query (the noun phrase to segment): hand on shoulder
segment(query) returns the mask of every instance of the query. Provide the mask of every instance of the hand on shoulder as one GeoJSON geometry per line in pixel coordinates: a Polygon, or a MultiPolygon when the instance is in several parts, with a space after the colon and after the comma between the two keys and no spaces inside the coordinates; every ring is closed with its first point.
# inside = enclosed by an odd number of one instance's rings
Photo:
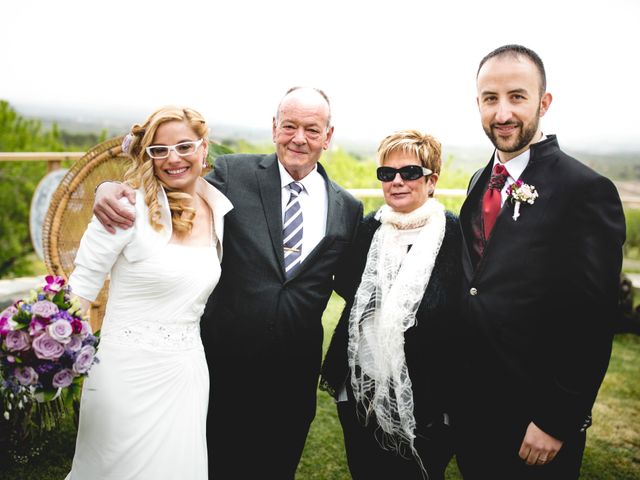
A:
{"type": "Polygon", "coordinates": [[[116,227],[127,229],[133,226],[135,219],[135,211],[132,207],[136,202],[136,196],[135,191],[129,186],[125,184],[116,182],[106,182],[98,186],[95,197],[93,212],[96,217],[109,233],[114,234],[116,227]]]}

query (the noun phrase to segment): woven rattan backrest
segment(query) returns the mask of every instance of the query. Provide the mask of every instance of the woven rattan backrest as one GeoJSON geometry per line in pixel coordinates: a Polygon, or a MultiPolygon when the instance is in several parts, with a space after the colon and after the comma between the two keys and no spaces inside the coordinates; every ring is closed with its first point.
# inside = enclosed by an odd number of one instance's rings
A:
{"type": "MultiPolygon", "coordinates": [[[[122,180],[129,163],[128,158],[121,153],[122,136],[100,143],[91,149],[69,169],[54,194],[43,225],[43,246],[45,263],[51,273],[68,278],[74,268],[74,261],[80,240],[91,220],[95,188],[105,180],[122,180]]],[[[100,329],[106,303],[108,280],[91,308],[90,319],[94,330],[100,329]]]]}

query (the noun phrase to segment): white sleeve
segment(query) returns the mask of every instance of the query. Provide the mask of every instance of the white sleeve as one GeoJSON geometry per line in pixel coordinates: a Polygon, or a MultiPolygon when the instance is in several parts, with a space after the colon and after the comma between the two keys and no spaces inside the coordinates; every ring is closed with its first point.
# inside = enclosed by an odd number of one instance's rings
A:
{"type": "MultiPolygon", "coordinates": [[[[110,234],[94,215],[83,236],[75,260],[75,268],[69,279],[69,283],[73,293],[87,300],[94,301],[103,286],[105,279],[123,250],[132,240],[136,226],[126,229],[116,228],[116,234],[110,234]]],[[[134,212],[136,208],[130,204],[127,199],[123,197],[120,201],[134,212]]]]}

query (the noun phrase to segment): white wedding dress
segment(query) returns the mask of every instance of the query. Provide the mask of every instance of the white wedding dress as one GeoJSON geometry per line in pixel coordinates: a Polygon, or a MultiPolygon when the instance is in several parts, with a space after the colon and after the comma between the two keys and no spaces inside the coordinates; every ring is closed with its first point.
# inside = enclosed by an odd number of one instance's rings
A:
{"type": "MultiPolygon", "coordinates": [[[[206,421],[209,392],[209,374],[200,335],[199,322],[209,296],[220,277],[220,251],[215,246],[195,247],[167,243],[165,238],[150,244],[151,254],[142,260],[131,261],[121,252],[123,231],[111,236],[93,218],[76,258],[77,267],[70,279],[72,290],[85,298],[95,289],[90,267],[112,264],[109,294],[98,353],[99,363],[93,367],[84,383],[81,402],[79,427],[72,469],[66,480],[204,480],[208,479],[206,432],[206,421]]],[[[149,240],[147,231],[141,238],[128,239],[129,245],[137,242],[145,245],[149,240]]],[[[136,225],[141,216],[146,222],[145,211],[136,211],[136,225]]]]}

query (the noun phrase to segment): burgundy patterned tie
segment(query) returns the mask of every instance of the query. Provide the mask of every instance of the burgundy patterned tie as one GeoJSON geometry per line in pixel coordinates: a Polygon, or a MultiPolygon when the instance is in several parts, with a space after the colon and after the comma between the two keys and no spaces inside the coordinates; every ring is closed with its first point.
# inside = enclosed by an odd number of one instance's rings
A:
{"type": "Polygon", "coordinates": [[[508,177],[508,173],[505,167],[498,162],[494,167],[489,183],[488,188],[482,200],[482,213],[484,233],[485,240],[488,240],[491,232],[501,208],[501,191],[508,177]]]}

